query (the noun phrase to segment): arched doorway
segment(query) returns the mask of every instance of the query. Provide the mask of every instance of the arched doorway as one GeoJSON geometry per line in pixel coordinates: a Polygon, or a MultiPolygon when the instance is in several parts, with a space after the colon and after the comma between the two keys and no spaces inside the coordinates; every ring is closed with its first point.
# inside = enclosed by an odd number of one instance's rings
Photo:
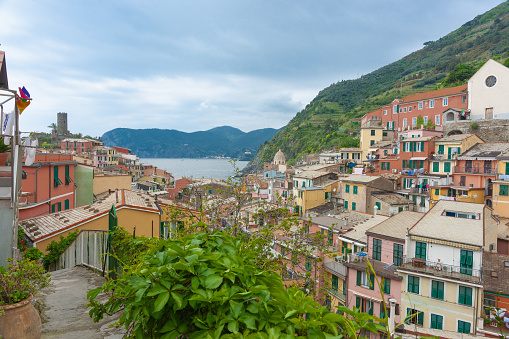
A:
{"type": "Polygon", "coordinates": [[[492,203],[491,199],[486,199],[485,203],[486,205],[487,206],[491,208],[492,208],[492,203]]]}
{"type": "Polygon", "coordinates": [[[488,178],[485,182],[485,196],[487,196],[491,197],[493,193],[493,186],[492,179],[488,178]]]}
{"type": "Polygon", "coordinates": [[[445,122],[451,122],[455,121],[455,114],[453,112],[449,112],[445,114],[445,122]]]}

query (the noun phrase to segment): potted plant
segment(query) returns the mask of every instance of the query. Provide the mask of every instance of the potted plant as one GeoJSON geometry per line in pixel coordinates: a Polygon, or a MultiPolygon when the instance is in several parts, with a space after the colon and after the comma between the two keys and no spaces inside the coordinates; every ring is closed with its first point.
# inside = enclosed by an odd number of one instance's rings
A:
{"type": "Polygon", "coordinates": [[[8,152],[10,152],[11,148],[10,146],[5,144],[4,142],[4,138],[0,138],[0,166],[5,166],[8,155],[8,152]]]}
{"type": "Polygon", "coordinates": [[[39,313],[34,307],[31,302],[38,289],[48,286],[50,279],[50,274],[45,272],[41,265],[29,259],[25,259],[14,264],[10,258],[8,267],[0,266],[0,337],[7,338],[40,338],[41,334],[41,321],[39,313]]]}

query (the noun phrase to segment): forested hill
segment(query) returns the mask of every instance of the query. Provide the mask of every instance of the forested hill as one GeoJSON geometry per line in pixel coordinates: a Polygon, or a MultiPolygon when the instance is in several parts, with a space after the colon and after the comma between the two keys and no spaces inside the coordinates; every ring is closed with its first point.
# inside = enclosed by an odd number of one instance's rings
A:
{"type": "Polygon", "coordinates": [[[140,157],[155,158],[193,158],[216,157],[230,157],[239,160],[251,160],[255,154],[260,145],[269,140],[276,134],[278,130],[270,128],[256,130],[246,133],[238,129],[227,126],[223,126],[204,131],[188,133],[175,130],[153,129],[136,129],[118,128],[107,132],[101,137],[106,146],[117,146],[129,148],[135,154],[140,157]]]}
{"type": "Polygon", "coordinates": [[[319,92],[317,96],[268,142],[261,146],[256,157],[246,168],[246,172],[259,170],[264,162],[271,161],[278,149],[282,149],[291,164],[306,154],[330,149],[334,147],[354,147],[358,145],[358,135],[360,118],[365,114],[397,98],[446,86],[452,86],[466,83],[469,76],[490,58],[503,62],[509,57],[509,3],[507,1],[466,23],[458,29],[436,41],[424,42],[423,48],[395,62],[354,80],[343,81],[333,84],[319,92]]]}

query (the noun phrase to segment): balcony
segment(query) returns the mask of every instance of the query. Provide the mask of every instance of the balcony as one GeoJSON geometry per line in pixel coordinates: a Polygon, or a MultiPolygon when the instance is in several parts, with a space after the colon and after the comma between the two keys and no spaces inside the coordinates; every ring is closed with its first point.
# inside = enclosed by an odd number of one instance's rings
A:
{"type": "Polygon", "coordinates": [[[475,166],[454,166],[454,172],[457,173],[465,173],[478,174],[482,174],[495,175],[496,173],[496,169],[495,167],[491,167],[474,165],[475,166]]]}
{"type": "Polygon", "coordinates": [[[346,302],[346,298],[345,294],[344,294],[338,290],[330,288],[326,288],[327,292],[331,295],[342,301],[343,303],[346,302]]]}
{"type": "Polygon", "coordinates": [[[334,260],[327,262],[324,263],[323,266],[326,270],[333,274],[338,275],[344,278],[347,274],[347,269],[345,265],[338,259],[338,261],[334,260]]]}
{"type": "Polygon", "coordinates": [[[406,258],[406,256],[400,269],[432,275],[447,277],[464,281],[475,283],[481,283],[481,270],[466,268],[445,264],[440,262],[428,261],[418,258],[406,258]]]}

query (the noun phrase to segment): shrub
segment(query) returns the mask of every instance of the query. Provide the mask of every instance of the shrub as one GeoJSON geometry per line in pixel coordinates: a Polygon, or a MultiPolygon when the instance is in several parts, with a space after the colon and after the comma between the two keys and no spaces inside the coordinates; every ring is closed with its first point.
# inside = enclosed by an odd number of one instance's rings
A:
{"type": "Polygon", "coordinates": [[[88,297],[91,306],[90,315],[96,323],[105,315],[124,310],[118,322],[127,329],[126,337],[149,338],[288,338],[300,337],[323,338],[343,332],[344,337],[355,337],[360,330],[375,331],[385,329],[378,323],[381,319],[343,307],[341,311],[348,313],[352,319],[330,312],[302,291],[294,288],[284,289],[280,274],[268,271],[257,264],[256,250],[247,243],[219,231],[210,234],[202,233],[184,236],[180,239],[160,240],[157,246],[149,250],[138,264],[125,268],[119,280],[110,280],[101,287],[90,291],[88,297]],[[95,300],[100,292],[110,297],[103,303],[95,300]]]}
{"type": "Polygon", "coordinates": [[[475,123],[471,123],[470,126],[472,129],[477,129],[478,128],[478,124],[474,122],[475,123]]]}
{"type": "Polygon", "coordinates": [[[42,266],[31,260],[25,259],[15,264],[12,263],[12,259],[8,259],[10,263],[7,268],[3,266],[0,266],[0,305],[5,305],[14,304],[24,300],[34,294],[37,294],[37,289],[47,287],[50,281],[50,274],[45,272],[42,266]]]}
{"type": "Polygon", "coordinates": [[[23,252],[23,257],[30,260],[34,261],[38,261],[43,255],[43,252],[36,247],[33,247],[28,249],[23,252]]]}
{"type": "Polygon", "coordinates": [[[66,236],[60,235],[60,241],[53,241],[48,245],[46,249],[47,253],[43,258],[43,264],[45,269],[48,270],[49,266],[57,261],[59,257],[72,242],[75,239],[79,232],[78,230],[71,232],[66,236]]]}

